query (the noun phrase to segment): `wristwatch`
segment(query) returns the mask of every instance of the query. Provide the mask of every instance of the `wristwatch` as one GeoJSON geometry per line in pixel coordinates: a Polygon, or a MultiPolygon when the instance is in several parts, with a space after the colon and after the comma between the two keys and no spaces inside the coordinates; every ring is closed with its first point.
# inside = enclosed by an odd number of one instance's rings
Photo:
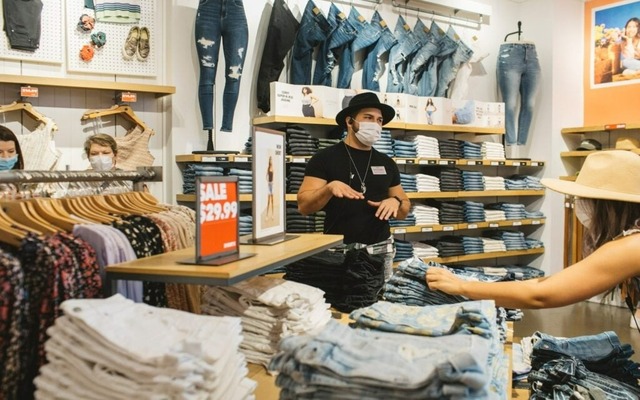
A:
{"type": "Polygon", "coordinates": [[[399,203],[401,207],[403,200],[404,199],[402,199],[397,196],[393,196],[393,198],[395,198],[399,203]]]}

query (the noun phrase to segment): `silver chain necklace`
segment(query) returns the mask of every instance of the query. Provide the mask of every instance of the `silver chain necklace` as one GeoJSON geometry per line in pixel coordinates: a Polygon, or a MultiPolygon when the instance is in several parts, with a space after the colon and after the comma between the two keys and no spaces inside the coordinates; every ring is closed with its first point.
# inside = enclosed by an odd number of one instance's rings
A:
{"type": "Polygon", "coordinates": [[[366,192],[366,187],[365,182],[368,172],[370,165],[373,150],[371,149],[370,151],[368,163],[365,170],[364,177],[364,178],[361,177],[358,170],[357,166],[352,157],[349,150],[348,151],[348,146],[345,141],[343,143],[344,145],[348,155],[354,167],[361,184],[361,191],[364,195],[366,192]]]}

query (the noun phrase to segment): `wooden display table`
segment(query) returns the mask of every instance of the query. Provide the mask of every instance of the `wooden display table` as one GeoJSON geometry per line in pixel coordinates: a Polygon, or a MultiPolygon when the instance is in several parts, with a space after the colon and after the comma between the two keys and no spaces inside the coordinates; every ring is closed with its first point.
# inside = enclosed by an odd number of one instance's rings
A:
{"type": "Polygon", "coordinates": [[[265,273],[277,267],[283,266],[322,251],[342,244],[343,235],[329,235],[313,233],[315,234],[302,234],[294,239],[270,246],[246,245],[240,245],[240,251],[244,253],[255,253],[255,256],[220,266],[186,265],[178,262],[194,257],[195,253],[194,247],[148,257],[129,262],[107,266],[105,288],[108,294],[115,294],[116,288],[113,281],[118,279],[176,283],[228,286],[248,278],[265,273]]]}

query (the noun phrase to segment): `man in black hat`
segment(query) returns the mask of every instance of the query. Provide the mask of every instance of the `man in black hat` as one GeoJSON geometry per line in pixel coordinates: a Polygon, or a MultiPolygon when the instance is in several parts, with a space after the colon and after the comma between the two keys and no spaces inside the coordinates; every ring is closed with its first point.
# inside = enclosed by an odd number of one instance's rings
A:
{"type": "MultiPolygon", "coordinates": [[[[347,130],[347,135],[344,141],[316,153],[309,161],[306,168],[305,175],[297,196],[298,209],[303,215],[325,210],[324,234],[344,234],[344,244],[359,243],[370,245],[393,244],[388,218],[405,219],[409,212],[411,204],[400,184],[400,174],[397,166],[391,158],[371,147],[380,138],[382,127],[394,118],[396,112],[392,107],[380,102],[376,94],[367,92],[353,96],[348,106],[337,114],[336,121],[339,127],[347,130]]],[[[386,277],[391,275],[392,254],[387,263],[386,277]]]]}

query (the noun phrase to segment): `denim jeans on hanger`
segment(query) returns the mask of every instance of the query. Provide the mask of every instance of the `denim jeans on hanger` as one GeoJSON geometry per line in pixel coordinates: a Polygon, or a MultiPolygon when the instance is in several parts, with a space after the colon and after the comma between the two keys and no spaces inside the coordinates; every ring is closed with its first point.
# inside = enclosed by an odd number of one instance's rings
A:
{"type": "Polygon", "coordinates": [[[377,11],[372,15],[371,25],[378,26],[381,30],[380,37],[373,48],[367,54],[363,65],[362,84],[363,89],[380,91],[378,80],[380,79],[384,66],[381,57],[391,49],[397,42],[396,38],[388,27],[387,23],[383,19],[377,11]]]}
{"type": "Polygon", "coordinates": [[[402,16],[399,15],[394,30],[394,35],[398,42],[390,50],[388,64],[388,72],[387,93],[402,93],[404,76],[406,71],[408,60],[420,47],[420,43],[402,16]]]}
{"type": "Polygon", "coordinates": [[[284,67],[284,60],[293,45],[300,25],[291,11],[283,0],[275,0],[273,6],[271,13],[258,74],[257,85],[257,105],[262,111],[266,113],[270,111],[270,82],[277,81],[284,67]]]}
{"type": "Polygon", "coordinates": [[[438,70],[437,88],[435,95],[437,97],[445,97],[450,83],[456,77],[460,65],[469,61],[473,55],[473,50],[466,45],[462,40],[456,40],[457,35],[451,26],[449,28],[446,34],[455,39],[457,43],[457,49],[448,57],[443,60],[438,70]]]}
{"type": "Polygon", "coordinates": [[[438,71],[442,63],[442,61],[454,53],[458,45],[454,39],[447,34],[433,21],[430,28],[430,32],[437,37],[439,37],[438,50],[430,60],[427,65],[427,68],[420,81],[418,94],[421,96],[435,96],[438,83],[438,71]]]}
{"type": "Polygon", "coordinates": [[[375,26],[367,22],[361,14],[352,6],[348,20],[357,32],[357,36],[351,43],[345,47],[340,60],[338,77],[337,88],[350,88],[352,76],[354,72],[355,57],[355,53],[375,43],[380,37],[382,31],[379,26],[375,26]]]}
{"type": "MultiPolygon", "coordinates": [[[[344,45],[351,42],[356,38],[357,32],[349,20],[333,2],[330,7],[329,15],[327,19],[332,27],[332,30],[328,37],[323,44],[316,62],[313,78],[313,84],[317,85],[332,86],[332,78],[331,74],[333,69],[336,65],[336,55],[334,51],[344,45]]],[[[344,52],[340,51],[341,55],[344,52]]]]}
{"type": "Polygon", "coordinates": [[[200,71],[198,95],[204,130],[214,129],[213,113],[214,99],[214,86],[218,63],[220,44],[222,42],[225,61],[225,85],[223,95],[223,114],[221,131],[232,132],[233,120],[248,43],[248,27],[242,0],[200,0],[196,16],[195,31],[196,50],[200,61],[200,71]]]}
{"type": "Polygon", "coordinates": [[[439,49],[439,43],[441,38],[434,34],[434,32],[429,31],[424,38],[424,41],[422,46],[413,58],[408,71],[407,85],[405,85],[405,92],[414,95],[419,95],[419,85],[426,70],[429,60],[437,54],[439,49]]]}
{"type": "Polygon", "coordinates": [[[298,85],[311,85],[312,55],[315,47],[326,40],[331,30],[331,26],[321,11],[312,0],[309,0],[304,10],[297,35],[293,46],[290,73],[290,83],[298,85]]]}
{"type": "Polygon", "coordinates": [[[500,90],[505,106],[505,125],[506,129],[505,144],[510,145],[526,145],[530,127],[532,121],[535,101],[540,86],[541,70],[535,45],[531,43],[502,43],[500,48],[497,65],[497,77],[500,90]],[[520,96],[520,110],[516,119],[518,96],[520,96]]]}

